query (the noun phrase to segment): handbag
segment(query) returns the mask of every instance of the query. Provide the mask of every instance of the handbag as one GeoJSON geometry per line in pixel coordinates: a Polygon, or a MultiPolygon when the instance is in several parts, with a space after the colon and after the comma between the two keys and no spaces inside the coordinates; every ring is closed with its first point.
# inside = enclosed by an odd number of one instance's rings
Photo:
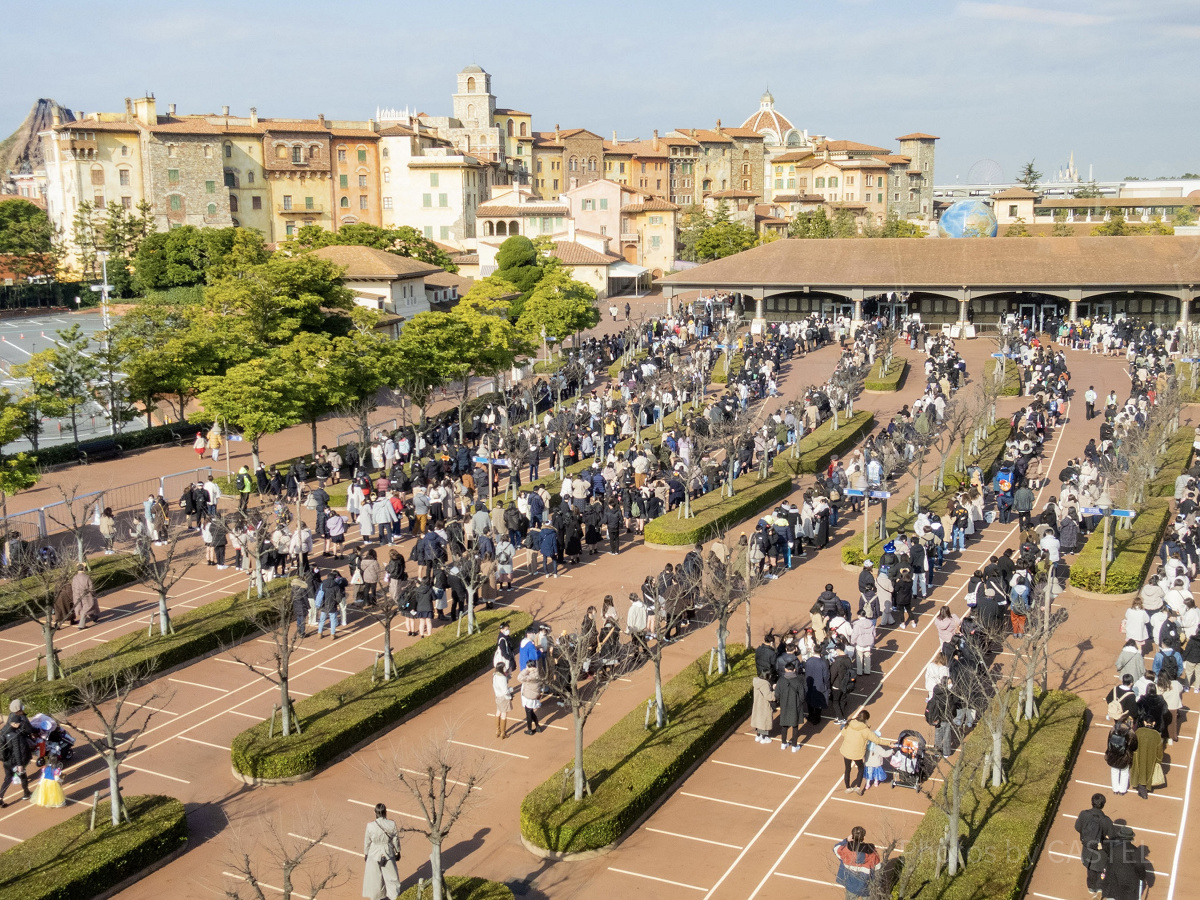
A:
{"type": "Polygon", "coordinates": [[[1154,788],[1165,787],[1167,783],[1161,764],[1156,762],[1154,768],[1151,783],[1151,787],[1154,788]]]}
{"type": "Polygon", "coordinates": [[[364,581],[361,571],[361,569],[356,569],[352,575],[350,581],[351,585],[362,585],[364,581]]]}
{"type": "Polygon", "coordinates": [[[304,506],[306,509],[313,510],[317,509],[318,505],[315,496],[310,492],[304,502],[304,506]]]}

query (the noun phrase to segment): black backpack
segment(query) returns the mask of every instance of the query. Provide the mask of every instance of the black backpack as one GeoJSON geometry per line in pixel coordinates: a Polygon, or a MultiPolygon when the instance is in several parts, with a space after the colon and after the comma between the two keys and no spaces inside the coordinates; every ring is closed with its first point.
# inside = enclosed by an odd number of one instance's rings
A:
{"type": "Polygon", "coordinates": [[[933,706],[933,701],[932,698],[925,704],[924,717],[927,724],[934,725],[936,726],[938,719],[933,706]]]}
{"type": "Polygon", "coordinates": [[[1127,750],[1128,742],[1126,734],[1115,730],[1109,735],[1107,746],[1108,751],[1117,755],[1123,755],[1127,750]]]}
{"type": "Polygon", "coordinates": [[[248,478],[244,473],[238,473],[236,477],[236,486],[238,491],[241,493],[246,486],[248,478]]]}

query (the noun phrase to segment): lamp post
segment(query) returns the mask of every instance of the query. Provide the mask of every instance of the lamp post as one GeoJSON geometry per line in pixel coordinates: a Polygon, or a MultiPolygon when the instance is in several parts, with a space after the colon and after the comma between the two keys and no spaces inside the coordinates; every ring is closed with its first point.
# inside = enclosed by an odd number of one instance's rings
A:
{"type": "MultiPolygon", "coordinates": [[[[98,285],[90,285],[89,290],[101,293],[102,325],[101,351],[107,354],[108,349],[108,332],[110,324],[108,303],[110,286],[107,279],[107,251],[97,251],[102,265],[102,282],[98,285]]],[[[115,420],[116,414],[113,381],[113,372],[107,372],[108,380],[110,434],[115,436],[117,432],[115,420]]],[[[80,302],[77,296],[76,301],[78,310],[80,302]]]]}
{"type": "Polygon", "coordinates": [[[1113,503],[1106,487],[1101,493],[1098,503],[1103,519],[1102,555],[1100,574],[1100,582],[1103,587],[1106,582],[1107,570],[1110,559],[1110,549],[1109,545],[1110,535],[1110,523],[1113,503]]]}

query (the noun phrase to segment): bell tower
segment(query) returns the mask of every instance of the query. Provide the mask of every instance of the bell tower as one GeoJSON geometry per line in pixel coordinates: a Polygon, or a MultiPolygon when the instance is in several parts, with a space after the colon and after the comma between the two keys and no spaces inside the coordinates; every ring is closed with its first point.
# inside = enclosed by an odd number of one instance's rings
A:
{"type": "Polygon", "coordinates": [[[460,120],[465,128],[486,128],[491,126],[495,107],[495,99],[491,92],[490,83],[490,75],[479,66],[471,65],[462,70],[457,77],[457,91],[453,97],[454,118],[460,120]]]}

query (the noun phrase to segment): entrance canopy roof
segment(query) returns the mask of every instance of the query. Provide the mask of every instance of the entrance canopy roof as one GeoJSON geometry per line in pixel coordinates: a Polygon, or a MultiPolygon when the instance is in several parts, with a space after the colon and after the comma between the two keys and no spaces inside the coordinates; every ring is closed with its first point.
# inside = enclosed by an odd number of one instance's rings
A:
{"type": "Polygon", "coordinates": [[[613,263],[609,268],[608,273],[610,278],[637,278],[648,272],[647,268],[624,261],[613,263]]]}
{"type": "Polygon", "coordinates": [[[798,291],[825,291],[848,295],[893,290],[922,290],[967,297],[993,291],[1063,292],[1068,291],[1158,291],[1191,299],[1200,280],[1200,237],[1141,236],[1133,237],[1081,237],[945,239],[785,239],[661,278],[665,295],[699,289],[731,290],[759,296],[798,291]]]}

